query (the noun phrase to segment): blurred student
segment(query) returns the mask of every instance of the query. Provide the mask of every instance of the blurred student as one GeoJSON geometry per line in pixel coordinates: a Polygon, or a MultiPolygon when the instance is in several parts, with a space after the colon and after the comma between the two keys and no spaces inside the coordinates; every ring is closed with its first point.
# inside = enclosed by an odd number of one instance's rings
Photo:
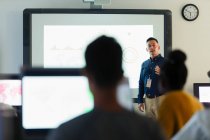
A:
{"type": "Polygon", "coordinates": [[[8,104],[2,103],[0,103],[0,115],[3,116],[7,117],[10,116],[17,116],[17,112],[15,108],[8,104]]]}
{"type": "Polygon", "coordinates": [[[20,125],[19,120],[17,115],[17,111],[10,105],[4,103],[0,103],[0,140],[20,140],[21,136],[20,138],[20,125]]]}
{"type": "Polygon", "coordinates": [[[168,58],[161,68],[160,79],[160,90],[165,93],[165,97],[163,101],[160,106],[158,113],[159,114],[158,119],[158,120],[165,131],[166,134],[168,138],[170,138],[176,134],[185,124],[192,116],[192,115],[198,111],[203,109],[203,106],[195,97],[188,93],[183,90],[187,77],[187,68],[185,64],[186,57],[185,53],[180,50],[174,50],[169,54],[168,58]]]}
{"type": "Polygon", "coordinates": [[[121,47],[115,39],[110,37],[105,36],[101,36],[87,46],[85,54],[86,66],[84,70],[85,74],[88,78],[90,90],[91,90],[94,97],[94,109],[90,112],[80,116],[61,125],[53,132],[49,135],[48,140],[110,140],[137,140],[141,139],[150,140],[163,140],[164,138],[162,131],[158,124],[152,120],[144,116],[141,116],[134,113],[123,108],[118,102],[116,98],[117,94],[117,87],[119,83],[123,78],[122,59],[122,51],[121,47]]]}
{"type": "Polygon", "coordinates": [[[210,109],[206,109],[198,112],[194,115],[193,116],[186,124],[172,139],[173,140],[210,140],[210,109]]]}

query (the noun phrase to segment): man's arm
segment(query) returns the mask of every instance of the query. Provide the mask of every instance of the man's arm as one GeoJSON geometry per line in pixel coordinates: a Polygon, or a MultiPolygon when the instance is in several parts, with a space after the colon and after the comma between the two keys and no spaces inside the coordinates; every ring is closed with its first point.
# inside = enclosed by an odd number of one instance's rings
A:
{"type": "Polygon", "coordinates": [[[144,70],[143,66],[142,64],[141,73],[140,71],[139,85],[138,101],[139,106],[138,104],[138,106],[139,110],[143,112],[144,110],[143,95],[144,97],[144,81],[143,76],[144,78],[143,73],[143,68],[144,70]]]}

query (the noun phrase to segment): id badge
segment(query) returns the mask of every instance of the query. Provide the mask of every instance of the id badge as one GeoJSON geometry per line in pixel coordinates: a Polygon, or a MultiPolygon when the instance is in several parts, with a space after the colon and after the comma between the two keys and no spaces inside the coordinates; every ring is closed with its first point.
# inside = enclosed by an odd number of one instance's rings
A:
{"type": "Polygon", "coordinates": [[[152,79],[148,78],[147,80],[146,87],[149,88],[151,87],[152,79]]]}

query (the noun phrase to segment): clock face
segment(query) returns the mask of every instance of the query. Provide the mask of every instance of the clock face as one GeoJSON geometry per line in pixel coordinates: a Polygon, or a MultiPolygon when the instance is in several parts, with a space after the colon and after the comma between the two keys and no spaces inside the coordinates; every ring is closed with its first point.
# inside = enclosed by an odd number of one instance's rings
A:
{"type": "Polygon", "coordinates": [[[199,10],[197,6],[193,4],[188,4],[184,6],[182,10],[182,14],[183,18],[189,21],[193,21],[194,20],[198,17],[199,13],[199,10]]]}

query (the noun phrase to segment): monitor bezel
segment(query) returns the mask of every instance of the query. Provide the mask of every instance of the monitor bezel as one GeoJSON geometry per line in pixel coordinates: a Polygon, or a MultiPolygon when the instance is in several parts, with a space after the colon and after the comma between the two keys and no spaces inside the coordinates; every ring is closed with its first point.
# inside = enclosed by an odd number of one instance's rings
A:
{"type": "Polygon", "coordinates": [[[44,9],[33,8],[25,9],[23,12],[23,64],[27,66],[32,66],[32,46],[31,41],[32,43],[31,30],[31,15],[34,14],[139,14],[158,15],[163,15],[164,17],[164,56],[167,56],[168,54],[172,49],[172,14],[170,10],[166,10],[162,9],[163,10],[157,9],[48,9],[44,8],[44,9]]]}

